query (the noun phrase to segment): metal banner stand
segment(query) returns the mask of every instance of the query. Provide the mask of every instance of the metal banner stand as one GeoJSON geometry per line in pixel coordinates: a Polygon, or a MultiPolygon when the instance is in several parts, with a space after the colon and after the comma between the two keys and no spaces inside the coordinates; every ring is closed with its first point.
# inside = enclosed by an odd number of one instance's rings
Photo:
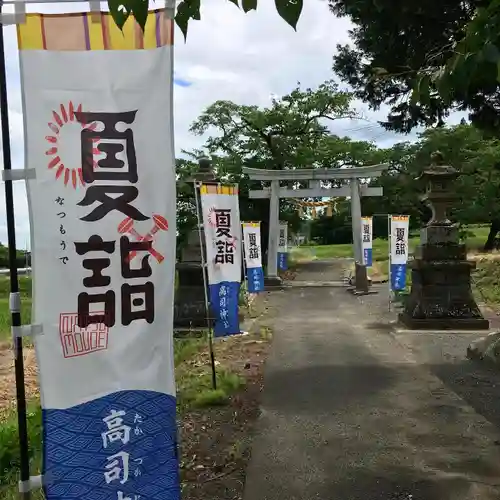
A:
{"type": "Polygon", "coordinates": [[[208,270],[206,260],[206,244],[202,235],[201,227],[203,223],[201,214],[202,212],[200,190],[202,183],[194,182],[194,186],[198,229],[201,253],[201,258],[203,273],[205,300],[206,314],[208,334],[209,351],[210,355],[212,375],[212,386],[215,391],[217,388],[217,383],[215,359],[213,343],[213,331],[211,323],[210,316],[208,289],[208,270]]]}
{"type": "MultiPolygon", "coordinates": [[[[17,409],[20,452],[20,499],[27,500],[31,499],[30,488],[30,476],[29,447],[27,425],[26,392],[25,390],[24,371],[23,345],[22,336],[14,335],[21,328],[21,314],[17,264],[17,254],[15,230],[15,217],[12,180],[5,173],[12,171],[12,164],[10,142],[6,77],[6,72],[3,25],[0,20],[0,115],[2,126],[2,138],[6,213],[8,238],[8,246],[10,277],[10,301],[11,323],[13,335],[13,344],[15,359],[15,372],[17,409]]],[[[0,17],[2,13],[3,2],[0,0],[0,17]]]]}

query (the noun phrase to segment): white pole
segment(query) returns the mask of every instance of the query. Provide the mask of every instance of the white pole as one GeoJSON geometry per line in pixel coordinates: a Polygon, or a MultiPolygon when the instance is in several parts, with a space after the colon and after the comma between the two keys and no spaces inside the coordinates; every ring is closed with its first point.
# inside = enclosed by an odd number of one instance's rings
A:
{"type": "Polygon", "coordinates": [[[350,180],[351,196],[351,214],[352,222],[353,244],[353,250],[355,262],[356,262],[360,265],[364,265],[362,242],[361,212],[361,207],[359,189],[359,180],[354,178],[350,180]]]}
{"type": "Polygon", "coordinates": [[[272,180],[271,184],[270,211],[269,218],[268,253],[267,268],[267,276],[270,278],[277,278],[278,274],[277,263],[279,228],[279,180],[272,180]]]}

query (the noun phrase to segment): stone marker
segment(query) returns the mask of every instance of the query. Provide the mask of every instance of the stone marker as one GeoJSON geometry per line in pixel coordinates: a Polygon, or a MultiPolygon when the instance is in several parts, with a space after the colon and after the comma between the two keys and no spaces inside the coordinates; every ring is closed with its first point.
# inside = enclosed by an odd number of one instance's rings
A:
{"type": "Polygon", "coordinates": [[[399,321],[411,329],[436,330],[450,329],[461,330],[480,330],[489,328],[489,321],[484,318],[472,295],[471,284],[471,272],[475,267],[476,263],[467,260],[465,245],[459,243],[458,228],[448,219],[447,210],[457,197],[454,193],[452,182],[461,174],[451,166],[443,165],[442,154],[437,152],[432,155],[432,166],[424,171],[420,177],[426,184],[426,192],[422,199],[432,210],[432,218],[421,232],[421,244],[413,261],[409,263],[412,273],[411,293],[406,300],[403,312],[399,314],[399,321]]]}
{"type": "MultiPolygon", "coordinates": [[[[202,260],[202,248],[200,244],[200,237],[198,225],[188,235],[186,247],[182,251],[176,266],[178,277],[178,287],[175,293],[174,312],[174,330],[188,330],[192,328],[208,328],[207,321],[207,315],[202,260]]],[[[199,170],[187,182],[217,183],[208,158],[199,158],[199,170]]],[[[204,235],[203,224],[200,225],[201,237],[204,242],[204,235]]],[[[210,313],[210,322],[215,320],[210,313]]],[[[191,202],[196,206],[195,198],[191,202]]]]}

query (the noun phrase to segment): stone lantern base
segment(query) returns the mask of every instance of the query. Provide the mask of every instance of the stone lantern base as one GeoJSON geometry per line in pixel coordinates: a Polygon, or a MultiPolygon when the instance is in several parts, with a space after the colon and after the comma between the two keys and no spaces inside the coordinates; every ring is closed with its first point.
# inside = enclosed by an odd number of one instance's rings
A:
{"type": "Polygon", "coordinates": [[[267,291],[272,291],[272,290],[283,286],[283,280],[278,276],[265,276],[264,279],[264,289],[267,291]]]}
{"type": "Polygon", "coordinates": [[[466,246],[456,243],[457,231],[453,226],[426,227],[422,235],[422,239],[425,243],[421,245],[417,259],[411,262],[412,277],[411,292],[406,300],[404,310],[399,316],[399,321],[410,329],[429,330],[484,330],[489,328],[489,321],[483,317],[474,299],[471,288],[471,272],[475,267],[475,262],[466,261],[466,246]]]}
{"type": "MultiPolygon", "coordinates": [[[[177,263],[176,270],[178,274],[178,286],[175,293],[174,312],[174,329],[179,330],[188,330],[194,328],[208,328],[204,281],[203,278],[203,269],[200,263],[177,263]]],[[[212,326],[215,319],[210,312],[208,319],[212,326]]]]}

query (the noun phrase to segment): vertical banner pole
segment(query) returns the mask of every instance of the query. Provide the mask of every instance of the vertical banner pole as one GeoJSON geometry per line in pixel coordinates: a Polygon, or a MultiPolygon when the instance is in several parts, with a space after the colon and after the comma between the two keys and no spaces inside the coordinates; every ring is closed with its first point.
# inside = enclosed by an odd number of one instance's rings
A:
{"type": "Polygon", "coordinates": [[[208,295],[208,286],[207,265],[205,255],[205,248],[206,244],[203,240],[201,228],[203,223],[201,215],[201,203],[199,189],[201,184],[195,181],[194,185],[197,217],[201,254],[201,259],[203,271],[204,291],[205,296],[206,316],[208,332],[209,352],[211,364],[212,378],[212,386],[215,391],[217,388],[217,383],[215,359],[213,344],[213,330],[211,326],[210,313],[208,295]]]}
{"type": "Polygon", "coordinates": [[[391,310],[392,295],[391,282],[391,241],[392,236],[391,231],[391,215],[388,215],[388,283],[389,293],[388,308],[390,312],[391,310]]]}
{"type": "MultiPolygon", "coordinates": [[[[28,491],[20,492],[20,499],[29,500],[31,496],[29,489],[30,472],[29,459],[29,448],[27,426],[26,393],[25,389],[23,348],[22,337],[14,337],[16,395],[20,452],[20,480],[28,491]]],[[[5,180],[5,199],[8,239],[8,247],[10,274],[10,299],[11,321],[12,328],[21,326],[21,316],[19,300],[19,289],[17,265],[17,253],[15,231],[15,216],[12,180],[5,180]]],[[[5,172],[11,170],[12,166],[9,127],[7,90],[3,24],[0,23],[0,114],[2,130],[3,163],[5,172]]],[[[2,10],[2,4],[0,0],[0,15],[2,10]]]]}
{"type": "Polygon", "coordinates": [[[248,271],[247,267],[245,249],[244,238],[244,234],[243,223],[240,223],[241,231],[241,253],[243,265],[244,277],[244,281],[246,281],[247,285],[247,294],[248,292],[248,271]]]}

